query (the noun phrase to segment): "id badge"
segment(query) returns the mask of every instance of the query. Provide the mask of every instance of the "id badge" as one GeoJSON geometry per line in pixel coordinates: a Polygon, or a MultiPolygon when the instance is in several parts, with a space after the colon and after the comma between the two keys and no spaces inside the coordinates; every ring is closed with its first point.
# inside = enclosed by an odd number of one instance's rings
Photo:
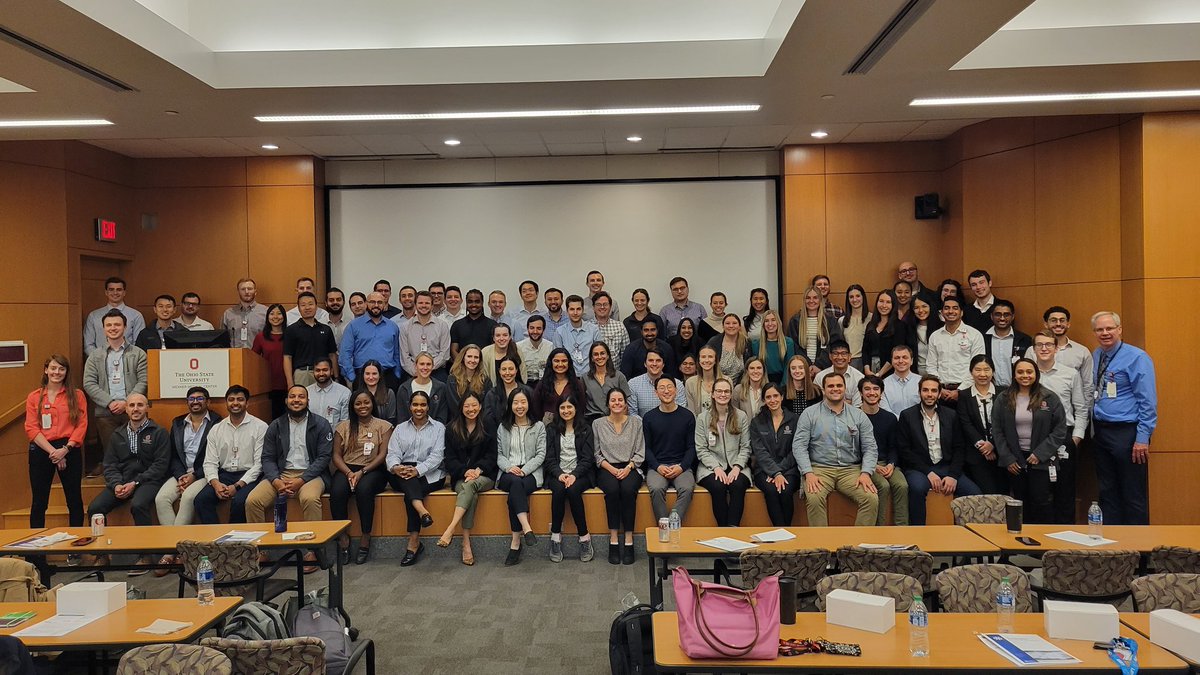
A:
{"type": "Polygon", "coordinates": [[[44,430],[49,430],[52,426],[52,418],[51,414],[47,413],[43,413],[41,416],[41,428],[44,430]]]}
{"type": "Polygon", "coordinates": [[[1107,398],[1114,399],[1117,397],[1117,386],[1115,381],[1109,381],[1106,385],[1105,390],[1107,398]]]}
{"type": "Polygon", "coordinates": [[[1049,479],[1051,483],[1057,482],[1057,468],[1055,464],[1051,464],[1048,468],[1049,474],[1049,479]]]}
{"type": "Polygon", "coordinates": [[[710,432],[708,435],[709,446],[715,446],[717,443],[717,435],[710,432]]]}
{"type": "Polygon", "coordinates": [[[364,455],[369,456],[371,455],[375,446],[374,442],[368,441],[365,442],[363,447],[364,455]]]}
{"type": "Polygon", "coordinates": [[[240,340],[243,342],[247,341],[248,337],[248,329],[244,323],[240,331],[240,340]]]}
{"type": "Polygon", "coordinates": [[[121,383],[122,379],[121,371],[118,369],[113,372],[111,379],[111,384],[117,384],[121,383]]]}
{"type": "Polygon", "coordinates": [[[326,419],[332,419],[336,411],[336,408],[332,406],[327,406],[326,411],[326,419]]]}

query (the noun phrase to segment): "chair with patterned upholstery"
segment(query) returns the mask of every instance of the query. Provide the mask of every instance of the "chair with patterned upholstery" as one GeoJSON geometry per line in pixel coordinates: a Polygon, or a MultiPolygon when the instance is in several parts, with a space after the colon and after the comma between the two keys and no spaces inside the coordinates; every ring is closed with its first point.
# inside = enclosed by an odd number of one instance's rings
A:
{"type": "Polygon", "coordinates": [[[1135,578],[1130,585],[1133,598],[1134,610],[1138,612],[1149,612],[1158,609],[1173,609],[1187,613],[1200,613],[1200,574],[1176,573],[1157,573],[1135,578]]]}
{"type": "Polygon", "coordinates": [[[929,553],[914,549],[905,550],[869,549],[853,546],[839,548],[836,554],[839,572],[869,571],[895,573],[909,576],[917,580],[925,591],[932,590],[933,568],[933,557],[929,553]]]}
{"type": "Polygon", "coordinates": [[[1003,578],[1008,577],[1013,586],[1016,612],[1033,612],[1034,606],[1030,581],[1027,573],[1015,566],[1000,564],[973,564],[949,568],[938,573],[935,578],[939,602],[942,611],[958,613],[987,613],[995,610],[997,589],[1003,578]]]}
{"type": "Polygon", "coordinates": [[[326,671],[325,646],[323,641],[315,637],[294,637],[278,640],[251,641],[225,638],[205,638],[200,641],[200,645],[214,649],[225,655],[232,663],[234,675],[324,675],[326,671]]]}
{"type": "Polygon", "coordinates": [[[204,646],[185,644],[158,644],[138,647],[128,651],[121,657],[116,671],[116,675],[181,675],[197,673],[208,675],[232,675],[233,667],[229,658],[221,652],[204,646]]]}
{"type": "Polygon", "coordinates": [[[1137,575],[1141,557],[1137,551],[1121,550],[1050,550],[1043,555],[1042,580],[1040,585],[1035,583],[1034,590],[1040,602],[1046,599],[1060,599],[1111,603],[1126,599],[1130,594],[1130,583],[1137,575]]]}
{"type": "Polygon", "coordinates": [[[1172,572],[1176,573],[1195,574],[1200,573],[1200,549],[1180,546],[1159,546],[1152,550],[1149,557],[1151,569],[1155,572],[1160,573],[1172,572]]]}
{"type": "Polygon", "coordinates": [[[754,549],[741,552],[739,559],[743,588],[752,589],[764,578],[782,571],[782,576],[795,579],[798,600],[814,597],[817,583],[825,577],[832,553],[823,549],[806,549],[794,551],[763,551],[754,549]]]}
{"type": "Polygon", "coordinates": [[[825,611],[825,598],[832,590],[841,589],[894,598],[896,612],[907,612],[915,595],[921,595],[923,590],[917,580],[906,575],[883,572],[871,572],[862,571],[834,574],[824,578],[816,585],[817,599],[816,603],[818,611],[825,611]]]}
{"type": "Polygon", "coordinates": [[[273,579],[274,574],[288,561],[287,555],[266,569],[259,565],[259,549],[254,543],[234,542],[223,543],[182,540],[176,544],[182,568],[179,573],[179,597],[184,597],[185,585],[195,586],[196,573],[202,557],[207,556],[214,569],[214,591],[217,596],[250,596],[252,592],[255,600],[265,602],[285,592],[297,588],[297,581],[287,579],[273,579]]]}
{"type": "Polygon", "coordinates": [[[1003,495],[986,494],[958,497],[951,501],[951,509],[955,525],[980,524],[993,524],[1006,522],[1005,508],[1007,497],[1003,495]]]}

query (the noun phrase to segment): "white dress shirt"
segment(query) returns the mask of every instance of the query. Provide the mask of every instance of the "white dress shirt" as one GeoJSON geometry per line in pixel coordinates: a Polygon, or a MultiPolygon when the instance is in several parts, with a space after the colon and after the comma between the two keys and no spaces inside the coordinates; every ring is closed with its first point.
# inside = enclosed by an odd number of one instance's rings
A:
{"type": "Polygon", "coordinates": [[[970,370],[970,360],[976,355],[985,353],[984,338],[980,332],[965,323],[961,323],[952,334],[946,326],[939,329],[929,336],[926,373],[937,376],[943,383],[961,383],[971,381],[970,370]]]}

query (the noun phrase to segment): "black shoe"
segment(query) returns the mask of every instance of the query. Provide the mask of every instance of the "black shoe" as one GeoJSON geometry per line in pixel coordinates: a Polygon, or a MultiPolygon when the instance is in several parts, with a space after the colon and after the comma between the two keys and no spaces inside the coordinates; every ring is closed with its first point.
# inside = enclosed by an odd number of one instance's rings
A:
{"type": "Polygon", "coordinates": [[[361,565],[365,564],[368,560],[369,554],[369,547],[364,547],[360,546],[358,549],[355,560],[355,564],[361,565]]]}
{"type": "Polygon", "coordinates": [[[633,565],[635,558],[633,545],[624,545],[622,552],[622,563],[625,565],[633,565]]]}
{"type": "Polygon", "coordinates": [[[537,538],[536,534],[532,531],[528,531],[523,534],[523,541],[524,545],[529,546],[533,546],[537,544],[537,538]]]}
{"type": "Polygon", "coordinates": [[[612,543],[608,544],[608,562],[613,565],[617,565],[621,564],[621,559],[622,557],[620,545],[612,543]]]}
{"type": "Polygon", "coordinates": [[[351,558],[351,550],[348,545],[346,548],[339,547],[339,553],[341,560],[341,564],[344,566],[350,564],[351,558]]]}
{"type": "Polygon", "coordinates": [[[420,524],[422,528],[427,528],[431,527],[435,523],[430,513],[426,513],[425,515],[421,516],[420,520],[420,524]]]}
{"type": "Polygon", "coordinates": [[[410,566],[415,565],[418,561],[420,556],[423,552],[423,543],[419,543],[417,551],[406,551],[401,561],[401,566],[410,566]]]}
{"type": "Polygon", "coordinates": [[[511,549],[511,547],[504,561],[504,566],[516,566],[520,561],[521,553],[521,549],[511,549]]]}

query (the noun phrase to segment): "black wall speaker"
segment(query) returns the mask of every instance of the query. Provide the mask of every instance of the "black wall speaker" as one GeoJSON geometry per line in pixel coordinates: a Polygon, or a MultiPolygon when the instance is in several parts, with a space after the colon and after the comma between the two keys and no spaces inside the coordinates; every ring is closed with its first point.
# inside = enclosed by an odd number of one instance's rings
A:
{"type": "Polygon", "coordinates": [[[936,193],[927,193],[929,194],[917,195],[914,200],[915,205],[914,212],[915,219],[921,220],[932,219],[937,219],[944,215],[944,211],[939,204],[939,195],[936,193]]]}

